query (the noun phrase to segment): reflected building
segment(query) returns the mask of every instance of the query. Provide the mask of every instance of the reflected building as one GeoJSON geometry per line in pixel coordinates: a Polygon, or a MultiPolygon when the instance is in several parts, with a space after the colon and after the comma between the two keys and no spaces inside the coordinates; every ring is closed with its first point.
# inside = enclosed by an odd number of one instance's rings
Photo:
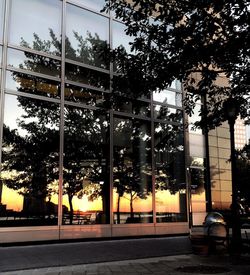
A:
{"type": "MultiPolygon", "coordinates": [[[[145,235],[157,235],[189,232],[189,221],[191,212],[193,224],[200,224],[207,211],[205,152],[204,137],[201,131],[183,127],[187,119],[183,114],[181,82],[174,81],[170,87],[164,90],[154,92],[151,96],[132,99],[117,92],[114,100],[111,81],[115,81],[117,73],[117,64],[110,61],[106,55],[99,54],[109,47],[114,48],[121,46],[128,51],[131,38],[125,35],[123,25],[111,16],[100,12],[104,4],[104,0],[0,0],[0,66],[1,110],[0,129],[1,143],[0,210],[0,242],[48,240],[56,239],[106,237],[145,235]]],[[[216,209],[226,208],[229,204],[224,199],[230,192],[230,180],[217,175],[228,175],[229,169],[217,165],[212,172],[212,200],[216,209]]],[[[219,131],[210,134],[211,163],[225,159],[228,151],[217,144],[222,142],[219,131]],[[222,150],[223,156],[215,155],[216,151],[222,150]]],[[[188,120],[191,124],[196,118],[201,104],[197,103],[194,116],[188,120]]]]}
{"type": "Polygon", "coordinates": [[[248,142],[247,137],[247,133],[246,126],[243,119],[238,118],[235,123],[235,148],[239,150],[243,149],[243,148],[248,142]]]}

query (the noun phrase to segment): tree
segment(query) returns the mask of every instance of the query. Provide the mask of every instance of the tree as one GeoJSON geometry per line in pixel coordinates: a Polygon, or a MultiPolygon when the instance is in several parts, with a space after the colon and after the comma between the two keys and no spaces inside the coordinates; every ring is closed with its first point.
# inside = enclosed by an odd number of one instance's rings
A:
{"type": "MultiPolygon", "coordinates": [[[[43,100],[34,100],[18,95],[17,100],[24,113],[17,122],[18,130],[11,130],[4,124],[3,160],[2,169],[1,180],[8,187],[15,190],[26,198],[30,196],[30,200],[41,201],[41,212],[43,212],[46,197],[50,197],[52,193],[58,193],[58,187],[52,190],[51,186],[54,180],[58,180],[59,152],[60,106],[43,100]],[[26,135],[19,134],[24,130],[26,135]]],[[[108,222],[109,212],[109,174],[108,169],[109,145],[109,123],[106,110],[102,109],[94,111],[77,108],[73,108],[69,106],[64,108],[64,136],[65,140],[64,153],[64,169],[63,194],[67,194],[69,205],[69,221],[72,225],[74,212],[72,201],[74,196],[80,197],[84,194],[88,194],[89,200],[94,200],[101,196],[103,203],[103,215],[102,222],[108,222]],[[93,192],[89,192],[84,184],[88,180],[90,185],[95,187],[93,192]]],[[[27,70],[27,74],[19,72],[13,72],[12,77],[19,84],[18,91],[25,93],[33,93],[41,96],[58,97],[60,93],[60,87],[59,83],[29,75],[28,71],[46,74],[49,68],[50,74],[58,75],[60,71],[60,62],[41,55],[28,52],[24,53],[26,58],[24,62],[18,65],[20,69],[27,70]]],[[[98,66],[105,64],[104,56],[100,56],[100,49],[108,43],[99,39],[98,35],[92,36],[89,32],[85,41],[79,34],[74,33],[79,45],[79,49],[73,49],[68,39],[66,37],[66,49],[74,58],[98,66]]],[[[85,81],[94,86],[105,87],[107,80],[101,77],[94,76],[90,73],[86,73],[83,67],[69,66],[67,75],[75,80],[82,80],[82,74],[86,76],[85,81]]],[[[21,46],[47,52],[53,45],[59,53],[62,43],[55,37],[54,32],[50,29],[51,40],[43,41],[34,33],[34,42],[30,45],[22,39],[21,46]]],[[[76,102],[82,97],[91,98],[91,93],[80,89],[77,90],[73,87],[65,89],[68,94],[64,95],[68,100],[76,102]],[[79,96],[76,92],[84,94],[79,96]]]]}
{"type": "Polygon", "coordinates": [[[250,188],[249,184],[250,172],[250,141],[249,143],[245,145],[242,149],[237,151],[237,162],[236,162],[238,174],[237,181],[236,183],[239,191],[239,196],[242,201],[244,206],[246,207],[245,211],[249,213],[250,209],[250,188]]]}
{"type": "Polygon", "coordinates": [[[130,120],[122,119],[117,119],[114,124],[114,170],[114,187],[118,196],[117,201],[117,223],[120,223],[120,201],[121,197],[129,201],[130,211],[130,218],[128,218],[127,222],[135,222],[134,211],[134,201],[137,199],[146,199],[152,191],[151,168],[151,139],[148,133],[147,126],[140,121],[134,119],[130,120]]]}
{"type": "Polygon", "coordinates": [[[143,94],[148,94],[153,91],[165,89],[176,78],[183,83],[186,94],[184,100],[185,109],[188,114],[192,114],[195,103],[199,100],[206,100],[204,107],[201,111],[201,122],[196,125],[214,128],[226,120],[223,109],[223,102],[229,98],[233,98],[240,106],[240,114],[243,119],[249,117],[249,75],[250,70],[249,53],[249,38],[250,34],[249,19],[249,0],[224,0],[220,1],[214,0],[201,1],[183,0],[179,1],[171,0],[134,0],[130,1],[122,0],[106,0],[105,11],[111,10],[115,12],[116,17],[125,22],[127,35],[134,37],[134,41],[130,43],[132,53],[128,53],[119,47],[110,53],[117,63],[118,74],[114,80],[114,87],[126,87],[126,93],[130,93],[132,97],[137,97],[143,94]],[[226,76],[229,85],[220,86],[216,81],[219,76],[226,76]]]}
{"type": "Polygon", "coordinates": [[[18,191],[19,194],[24,196],[23,209],[23,214],[27,216],[34,216],[44,218],[46,214],[50,214],[50,203],[46,202],[46,198],[58,192],[57,184],[58,176],[59,146],[59,110],[58,106],[50,103],[37,100],[33,100],[23,97],[19,97],[19,102],[25,111],[25,114],[17,121],[18,127],[23,131],[11,130],[5,124],[3,128],[3,141],[2,160],[1,183],[4,183],[7,187],[18,191]]]}

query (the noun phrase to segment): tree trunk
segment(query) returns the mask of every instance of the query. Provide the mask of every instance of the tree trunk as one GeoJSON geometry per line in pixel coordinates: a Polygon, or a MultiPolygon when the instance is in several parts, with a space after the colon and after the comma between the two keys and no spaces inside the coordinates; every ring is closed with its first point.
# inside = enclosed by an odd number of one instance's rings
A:
{"type": "Polygon", "coordinates": [[[130,196],[130,216],[132,220],[134,219],[133,204],[133,195],[131,191],[130,196]]]}
{"type": "Polygon", "coordinates": [[[117,206],[117,224],[120,224],[120,198],[121,198],[119,194],[118,193],[117,206]]]}
{"type": "Polygon", "coordinates": [[[70,224],[74,223],[73,222],[73,213],[74,209],[73,211],[73,206],[72,199],[73,201],[73,196],[68,194],[69,205],[70,209],[69,220],[70,218],[70,224]]]}

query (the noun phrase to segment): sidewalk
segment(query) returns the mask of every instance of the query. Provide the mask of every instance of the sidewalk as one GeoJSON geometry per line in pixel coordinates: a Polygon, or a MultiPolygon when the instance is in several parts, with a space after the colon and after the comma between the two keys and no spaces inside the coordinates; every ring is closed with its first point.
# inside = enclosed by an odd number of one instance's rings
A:
{"type": "Polygon", "coordinates": [[[238,259],[233,259],[226,255],[217,255],[206,257],[198,256],[191,254],[181,255],[162,257],[134,260],[111,262],[92,264],[78,265],[62,267],[54,267],[10,272],[0,273],[7,275],[81,275],[102,275],[120,275],[125,274],[132,275],[136,274],[138,275],[149,274],[165,275],[178,274],[176,275],[184,274],[207,274],[248,275],[250,266],[250,255],[246,256],[242,256],[238,259]]]}

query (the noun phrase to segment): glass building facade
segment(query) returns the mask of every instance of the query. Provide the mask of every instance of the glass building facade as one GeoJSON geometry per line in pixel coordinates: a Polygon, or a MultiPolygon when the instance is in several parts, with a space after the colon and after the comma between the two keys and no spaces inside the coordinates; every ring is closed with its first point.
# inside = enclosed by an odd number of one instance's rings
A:
{"type": "Polygon", "coordinates": [[[189,139],[183,127],[184,121],[181,84],[175,80],[168,89],[153,93],[151,97],[134,100],[124,97],[116,101],[120,103],[110,107],[110,96],[112,92],[111,80],[116,76],[115,66],[100,51],[110,45],[112,49],[121,46],[128,50],[130,38],[125,35],[124,26],[110,15],[100,11],[104,4],[104,0],[0,0],[0,61],[1,115],[0,126],[1,165],[0,188],[0,231],[4,237],[18,227],[19,231],[26,232],[21,239],[30,240],[27,232],[33,232],[33,240],[64,238],[97,237],[175,233],[188,233],[188,222],[189,202],[186,167],[191,158],[191,180],[195,182],[192,193],[195,203],[192,208],[198,207],[202,212],[205,201],[204,190],[204,147],[201,133],[189,133],[189,139]]]}

